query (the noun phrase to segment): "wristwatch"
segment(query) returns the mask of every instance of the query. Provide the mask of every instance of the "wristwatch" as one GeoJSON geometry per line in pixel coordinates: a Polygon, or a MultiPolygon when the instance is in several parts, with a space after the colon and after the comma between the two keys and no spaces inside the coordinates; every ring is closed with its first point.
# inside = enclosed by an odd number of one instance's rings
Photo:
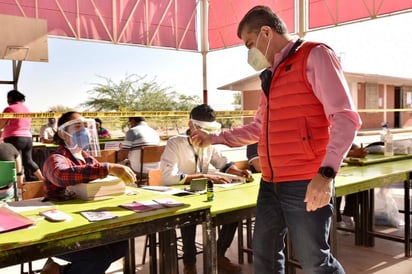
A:
{"type": "Polygon", "coordinates": [[[335,170],[332,167],[326,166],[319,168],[318,173],[323,176],[323,177],[327,179],[331,179],[335,178],[336,174],[335,170]]]}

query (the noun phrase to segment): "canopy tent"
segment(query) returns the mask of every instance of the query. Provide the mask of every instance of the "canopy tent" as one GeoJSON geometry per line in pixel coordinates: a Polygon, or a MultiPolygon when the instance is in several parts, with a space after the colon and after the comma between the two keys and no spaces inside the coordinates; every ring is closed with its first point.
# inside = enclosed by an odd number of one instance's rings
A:
{"type": "Polygon", "coordinates": [[[206,54],[210,51],[217,50],[239,45],[243,42],[236,36],[237,25],[245,13],[254,5],[268,5],[281,16],[288,26],[290,32],[304,36],[306,32],[322,28],[335,26],[412,10],[412,1],[388,0],[244,0],[115,0],[108,1],[85,0],[0,0],[0,14],[43,19],[47,19],[48,33],[51,36],[65,37],[78,40],[94,40],[110,42],[116,44],[129,44],[147,47],[152,47],[199,52],[203,54],[203,71],[204,101],[207,102],[206,54]]]}

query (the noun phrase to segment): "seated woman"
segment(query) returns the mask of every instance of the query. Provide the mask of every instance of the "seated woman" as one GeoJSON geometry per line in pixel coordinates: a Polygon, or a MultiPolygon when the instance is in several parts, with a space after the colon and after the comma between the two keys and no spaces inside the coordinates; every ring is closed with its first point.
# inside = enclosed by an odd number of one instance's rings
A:
{"type": "MultiPolygon", "coordinates": [[[[66,112],[58,119],[58,130],[54,137],[55,141],[60,145],[58,149],[47,158],[43,166],[45,197],[52,200],[62,201],[73,198],[71,194],[66,192],[66,187],[74,184],[85,183],[99,178],[103,178],[110,174],[119,177],[126,183],[134,183],[136,180],[135,174],[129,167],[118,164],[110,163],[99,163],[91,154],[97,155],[99,148],[96,127],[91,119],[84,119],[80,113],[76,112],[66,112]]],[[[60,266],[51,259],[47,261],[41,273],[46,274],[52,274],[56,273],[69,274],[85,273],[94,274],[103,274],[110,267],[111,263],[125,256],[128,244],[126,240],[97,247],[57,256],[55,256],[70,262],[70,263],[64,266],[60,266]]]]}
{"type": "Polygon", "coordinates": [[[102,120],[98,118],[95,118],[96,127],[99,139],[100,138],[111,138],[111,134],[110,133],[107,129],[102,127],[102,120]]]}

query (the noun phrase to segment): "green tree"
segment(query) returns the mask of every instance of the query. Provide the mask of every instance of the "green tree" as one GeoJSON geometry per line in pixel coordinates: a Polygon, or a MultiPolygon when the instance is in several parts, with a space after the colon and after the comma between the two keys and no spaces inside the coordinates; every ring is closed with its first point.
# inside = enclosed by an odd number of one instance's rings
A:
{"type": "Polygon", "coordinates": [[[187,96],[178,94],[169,87],[162,87],[154,80],[147,80],[145,76],[141,76],[133,74],[127,76],[117,84],[109,78],[100,76],[99,77],[105,80],[105,83],[95,83],[95,88],[86,92],[91,95],[85,103],[81,104],[81,106],[93,111],[148,111],[153,110],[162,111],[185,110],[190,110],[192,107],[200,102],[199,96],[187,96]]]}
{"type": "Polygon", "coordinates": [[[53,106],[49,108],[48,112],[60,112],[64,113],[70,111],[75,111],[75,109],[73,108],[61,105],[55,105],[57,106],[53,106]]]}
{"type": "Polygon", "coordinates": [[[235,92],[233,96],[234,98],[233,103],[235,107],[235,110],[239,110],[242,109],[242,93],[240,92],[236,92],[236,94],[235,92]]]}

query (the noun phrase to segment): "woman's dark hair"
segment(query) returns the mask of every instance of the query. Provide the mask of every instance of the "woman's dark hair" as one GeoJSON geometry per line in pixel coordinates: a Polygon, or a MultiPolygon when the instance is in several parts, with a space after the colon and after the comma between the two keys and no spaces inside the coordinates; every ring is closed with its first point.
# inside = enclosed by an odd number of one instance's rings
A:
{"type": "MultiPolygon", "coordinates": [[[[71,117],[75,114],[81,114],[78,112],[74,111],[70,111],[63,114],[62,115],[58,120],[57,126],[59,127],[65,123],[71,120],[71,117]]],[[[58,133],[56,133],[55,135],[54,133],[53,139],[54,143],[61,145],[63,145],[65,144],[63,139],[61,138],[60,137],[58,133]]]]}
{"type": "Polygon", "coordinates": [[[97,121],[101,126],[102,124],[102,120],[99,118],[95,118],[96,123],[97,121]]]}
{"type": "Polygon", "coordinates": [[[7,94],[7,99],[9,104],[12,104],[18,102],[24,102],[25,100],[25,95],[20,92],[17,90],[10,90],[7,94]]]}
{"type": "Polygon", "coordinates": [[[265,6],[256,6],[249,10],[240,22],[238,26],[237,35],[240,39],[243,31],[246,29],[247,33],[256,32],[254,33],[259,33],[262,26],[268,26],[275,31],[280,34],[284,34],[288,33],[287,27],[283,20],[272,11],[269,7],[265,6]]]}
{"type": "Polygon", "coordinates": [[[193,119],[200,121],[213,122],[216,120],[216,114],[215,112],[209,105],[205,104],[201,104],[192,109],[192,110],[190,113],[190,118],[193,119]]]}

